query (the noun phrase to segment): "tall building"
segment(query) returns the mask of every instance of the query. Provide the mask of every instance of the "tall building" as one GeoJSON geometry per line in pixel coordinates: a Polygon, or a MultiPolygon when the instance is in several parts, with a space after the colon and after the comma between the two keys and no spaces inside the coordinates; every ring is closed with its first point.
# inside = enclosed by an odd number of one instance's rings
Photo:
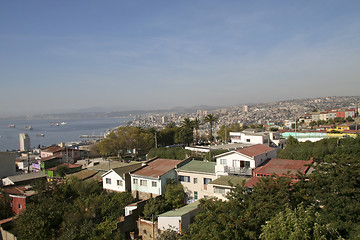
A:
{"type": "Polygon", "coordinates": [[[244,113],[248,112],[248,106],[247,105],[243,105],[243,110],[242,108],[243,112],[244,113]]]}
{"type": "Polygon", "coordinates": [[[30,138],[27,133],[21,133],[19,134],[20,144],[20,151],[26,151],[30,150],[30,138]]]}

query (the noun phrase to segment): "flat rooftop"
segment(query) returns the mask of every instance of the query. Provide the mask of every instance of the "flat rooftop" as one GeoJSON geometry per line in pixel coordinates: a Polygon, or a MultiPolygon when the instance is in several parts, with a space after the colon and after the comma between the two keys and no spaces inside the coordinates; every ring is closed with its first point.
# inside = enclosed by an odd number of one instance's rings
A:
{"type": "Polygon", "coordinates": [[[159,217],[177,217],[182,216],[198,208],[200,203],[200,201],[197,201],[190,204],[175,210],[172,210],[159,215],[159,217]]]}

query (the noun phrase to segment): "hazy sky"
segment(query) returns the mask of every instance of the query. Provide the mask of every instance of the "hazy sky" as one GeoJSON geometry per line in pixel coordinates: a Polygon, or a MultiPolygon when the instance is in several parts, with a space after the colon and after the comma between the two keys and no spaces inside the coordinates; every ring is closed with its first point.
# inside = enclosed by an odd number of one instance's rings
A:
{"type": "Polygon", "coordinates": [[[179,106],[214,105],[231,105],[309,97],[359,95],[360,83],[360,1],[325,0],[293,1],[249,1],[245,0],[227,1],[198,0],[194,1],[148,1],[94,0],[32,1],[2,0],[0,7],[0,116],[24,113],[45,113],[64,112],[93,107],[112,107],[117,110],[142,109],[164,109],[179,106]]]}

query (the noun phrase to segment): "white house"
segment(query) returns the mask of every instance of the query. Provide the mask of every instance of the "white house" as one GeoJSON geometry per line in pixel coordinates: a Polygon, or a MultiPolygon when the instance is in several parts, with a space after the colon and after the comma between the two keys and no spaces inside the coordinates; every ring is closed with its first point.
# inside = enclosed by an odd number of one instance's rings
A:
{"type": "Polygon", "coordinates": [[[252,170],[254,169],[267,160],[272,158],[276,158],[277,154],[276,149],[267,146],[262,144],[258,144],[252,146],[224,153],[216,156],[216,162],[215,171],[217,176],[226,175],[235,175],[252,176],[252,170]]]}
{"type": "Polygon", "coordinates": [[[233,143],[239,143],[253,145],[257,144],[261,144],[269,146],[279,147],[283,148],[285,147],[286,139],[281,138],[280,133],[278,132],[269,131],[265,131],[261,129],[245,129],[244,131],[240,132],[230,132],[230,136],[232,144],[233,143]]]}
{"type": "Polygon", "coordinates": [[[131,179],[129,174],[130,172],[140,168],[142,165],[142,163],[136,163],[138,164],[133,164],[126,166],[115,168],[108,171],[102,175],[103,185],[103,189],[110,191],[124,192],[125,191],[131,191],[131,179]]]}
{"type": "Polygon", "coordinates": [[[169,211],[159,215],[158,218],[158,229],[162,231],[169,230],[173,230],[177,232],[187,231],[189,226],[192,222],[193,217],[200,211],[199,205],[200,203],[201,202],[197,201],[178,209],[169,211]]]}
{"type": "Polygon", "coordinates": [[[163,159],[157,158],[146,162],[146,165],[137,170],[130,173],[131,179],[131,188],[132,194],[134,198],[144,199],[148,199],[152,197],[162,195],[165,191],[166,185],[171,178],[177,183],[177,175],[174,169],[181,163],[187,160],[181,160],[163,159]]]}

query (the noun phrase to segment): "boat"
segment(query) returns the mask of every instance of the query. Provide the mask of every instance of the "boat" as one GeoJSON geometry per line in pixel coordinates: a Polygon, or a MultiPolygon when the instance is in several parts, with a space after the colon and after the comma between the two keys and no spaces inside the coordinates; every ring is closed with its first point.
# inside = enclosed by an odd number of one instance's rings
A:
{"type": "Polygon", "coordinates": [[[15,128],[15,125],[13,124],[9,124],[8,127],[13,128],[15,128]]]}
{"type": "Polygon", "coordinates": [[[59,124],[64,125],[68,124],[66,123],[68,122],[64,122],[64,121],[59,124]]]}
{"type": "Polygon", "coordinates": [[[24,129],[28,130],[32,130],[33,129],[32,126],[28,125],[30,126],[25,126],[24,129]]]}
{"type": "Polygon", "coordinates": [[[59,126],[59,123],[58,122],[54,122],[49,124],[52,126],[59,126]]]}
{"type": "Polygon", "coordinates": [[[42,133],[38,134],[35,135],[38,137],[42,137],[46,136],[42,133]]]}

